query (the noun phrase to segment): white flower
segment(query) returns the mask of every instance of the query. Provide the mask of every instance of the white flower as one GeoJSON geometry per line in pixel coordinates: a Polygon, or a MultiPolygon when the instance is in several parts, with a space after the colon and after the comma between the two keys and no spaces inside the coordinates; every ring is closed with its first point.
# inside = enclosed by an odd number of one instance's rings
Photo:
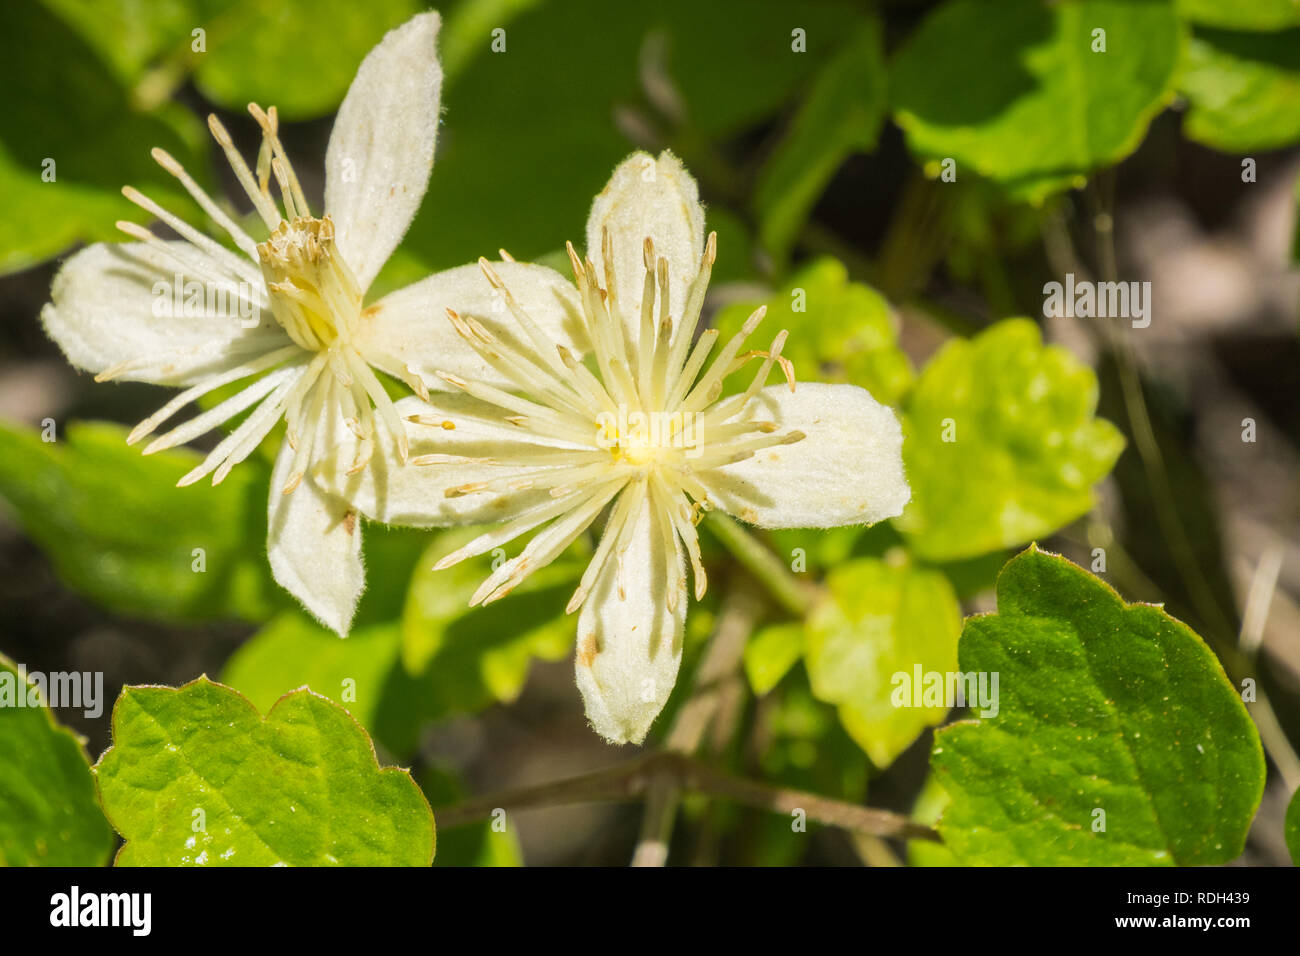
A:
{"type": "Polygon", "coordinates": [[[498,600],[555,557],[608,509],[602,537],[567,610],[580,609],[576,659],[577,678],[593,728],[611,742],[640,742],[666,701],[679,668],[686,604],[686,558],[690,559],[697,598],[706,589],[696,525],[702,509],[718,507],[762,528],[826,527],[873,522],[899,514],[910,497],[901,462],[901,431],[894,414],[859,387],[795,383],[780,355],[784,331],[766,351],[741,353],[744,341],[763,317],[762,308],[715,354],[715,329],[692,341],[715,256],[715,236],[706,237],[696,185],[673,155],[635,154],[620,165],[590,211],[587,261],[570,254],[595,369],[582,365],[564,344],[550,341],[534,319],[548,305],[485,262],[486,281],[499,290],[516,322],[515,335],[462,309],[448,311],[455,329],[521,395],[452,371],[441,375],[464,394],[404,399],[397,406],[408,426],[413,467],[399,468],[394,443],[382,438],[371,469],[353,476],[328,476],[324,481],[371,518],[391,523],[431,526],[463,522],[499,522],[499,526],[439,562],[439,568],[495,548],[545,524],[518,556],[500,565],[472,598],[473,605],[498,600]],[[723,378],[755,359],[759,367],[745,391],[723,398],[723,378]],[[776,363],[787,369],[788,383],[763,387],[776,363]]]}
{"type": "MultiPolygon", "coordinates": [[[[365,292],[408,228],[426,189],[435,149],[442,73],[436,51],[439,17],[430,11],[393,30],[365,57],[339,111],[327,151],[324,214],[315,219],[279,138],[276,111],[249,107],[264,137],[254,171],[249,168],[214,115],[209,127],[270,236],[258,244],[165,152],[155,148],[153,155],[243,253],[234,253],[128,186],[123,193],[182,237],[168,242],[129,222],[118,225],[140,242],[94,245],[73,256],[58,273],[41,320],[74,365],[97,373],[97,380],[118,379],[187,387],[128,436],[132,444],[147,437],[188,403],[222,386],[244,381],[240,392],[148,443],[146,454],[191,441],[244,411],[253,410],[179,485],[190,484],[209,474],[219,483],[284,418],[288,434],[275,462],[268,514],[268,554],[274,577],[324,623],[346,635],[364,580],[356,515],[303,479],[307,469],[363,469],[379,432],[385,429],[403,458],[407,441],[397,413],[373,368],[397,376],[422,395],[435,370],[450,367],[477,377],[490,374],[441,319],[443,293],[478,280],[476,266],[440,273],[365,307],[365,292]],[[348,433],[363,437],[344,459],[338,455],[348,433]],[[279,186],[284,211],[271,198],[271,180],[279,186]]],[[[568,283],[558,282],[560,290],[538,319],[561,336],[559,324],[575,306],[568,283]]],[[[505,263],[506,273],[541,297],[550,271],[505,263]]]]}

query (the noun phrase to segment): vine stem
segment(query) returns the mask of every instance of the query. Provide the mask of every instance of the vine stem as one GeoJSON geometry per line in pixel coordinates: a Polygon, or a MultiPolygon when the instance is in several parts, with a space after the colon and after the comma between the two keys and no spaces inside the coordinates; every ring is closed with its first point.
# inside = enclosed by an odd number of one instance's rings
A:
{"type": "Polygon", "coordinates": [[[486,818],[499,809],[518,811],[534,808],[593,802],[624,802],[642,799],[656,782],[663,781],[680,790],[720,798],[786,816],[802,811],[810,821],[850,831],[880,837],[941,841],[936,830],[896,813],[837,800],[809,792],[773,786],[739,777],[710,767],[686,755],[664,749],[605,769],[557,781],[500,792],[433,811],[439,827],[450,829],[486,818]]]}
{"type": "Polygon", "coordinates": [[[811,608],[816,596],[814,587],[796,578],[781,559],[737,522],[721,512],[713,511],[706,516],[709,528],[747,570],[766,587],[772,600],[787,611],[799,617],[805,616],[811,608]]]}

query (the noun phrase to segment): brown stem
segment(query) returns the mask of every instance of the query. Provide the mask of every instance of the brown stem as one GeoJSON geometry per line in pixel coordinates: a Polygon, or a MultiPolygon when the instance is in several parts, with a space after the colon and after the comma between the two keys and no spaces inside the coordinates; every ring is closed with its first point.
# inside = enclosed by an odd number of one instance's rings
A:
{"type": "Polygon", "coordinates": [[[483,819],[499,808],[517,811],[533,808],[591,802],[618,802],[640,799],[656,781],[662,780],[681,790],[730,800],[742,804],[787,816],[801,810],[810,821],[855,832],[882,837],[940,841],[934,829],[892,812],[858,805],[799,790],[777,787],[744,779],[707,766],[687,756],[669,751],[656,751],[623,764],[560,781],[511,790],[435,810],[435,818],[440,828],[449,829],[483,819]]]}

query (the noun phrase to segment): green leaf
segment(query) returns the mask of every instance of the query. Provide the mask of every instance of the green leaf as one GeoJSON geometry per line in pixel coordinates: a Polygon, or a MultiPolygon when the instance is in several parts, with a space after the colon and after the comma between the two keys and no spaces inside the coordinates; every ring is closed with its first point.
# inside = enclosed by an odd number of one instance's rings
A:
{"type": "Polygon", "coordinates": [[[116,841],[97,803],[90,767],[80,737],[57,723],[35,687],[13,662],[0,654],[0,866],[104,866],[116,841]]]}
{"type": "Polygon", "coordinates": [[[1094,417],[1099,389],[1094,371],[1058,346],[1044,346],[1037,326],[1027,319],[998,322],[971,340],[953,339],[926,365],[906,406],[904,460],[914,498],[896,524],[917,554],[931,561],[952,561],[1022,544],[1054,531],[1091,510],[1094,485],[1110,471],[1124,446],[1123,436],[1111,423],[1094,417]],[[960,493],[954,493],[954,476],[960,477],[960,493]]]}
{"type": "Polygon", "coordinates": [[[571,653],[576,625],[562,611],[585,564],[565,557],[530,576],[508,600],[471,609],[469,598],[490,571],[491,553],[439,572],[431,570],[437,559],[476,536],[476,529],[449,531],[433,537],[414,565],[383,559],[377,528],[367,527],[367,563],[370,576],[381,580],[363,596],[353,634],[344,640],[295,610],[277,617],[240,648],[228,662],[222,678],[264,709],[294,687],[307,685],[344,707],[388,750],[402,758],[414,753],[423,725],[455,714],[479,712],[496,703],[510,703],[521,693],[534,659],[558,660],[571,653]],[[401,588],[401,599],[379,593],[383,589],[401,588]]]}
{"type": "Polygon", "coordinates": [[[1284,147],[1300,140],[1300,115],[1294,106],[1300,93],[1300,28],[1280,33],[1247,34],[1206,29],[1196,31],[1188,47],[1186,64],[1178,85],[1190,104],[1182,125],[1186,137],[1222,151],[1235,153],[1284,147]]]}
{"type": "Polygon", "coordinates": [[[165,52],[190,51],[192,40],[191,31],[200,25],[196,0],[154,0],[143,5],[136,0],[41,0],[44,6],[57,15],[110,66],[123,84],[132,85],[141,79],[149,66],[165,52]]]}
{"type": "Polygon", "coordinates": [[[12,95],[6,102],[5,121],[0,127],[0,194],[5,195],[5,215],[0,218],[0,274],[24,269],[53,256],[77,241],[118,238],[115,220],[149,221],[149,216],[120,195],[121,186],[131,183],[164,205],[175,204],[185,192],[150,158],[150,147],[165,148],[191,169],[198,169],[206,146],[201,124],[186,110],[171,103],[149,113],[134,103],[121,81],[80,34],[38,3],[0,4],[0,90],[39,90],[39,95],[12,95]]]}
{"type": "Polygon", "coordinates": [[[389,30],[406,21],[424,5],[414,0],[370,0],[362,5],[349,0],[286,0],[272,5],[255,0],[198,4],[210,11],[201,24],[207,31],[207,52],[198,58],[194,82],[205,96],[228,109],[242,111],[250,101],[276,107],[282,119],[301,120],[329,114],[340,104],[363,58],[389,30]]]}
{"type": "Polygon", "coordinates": [[[1252,0],[1242,3],[1223,2],[1223,0],[1177,0],[1178,13],[1189,21],[1210,26],[1247,31],[1252,30],[1276,30],[1300,24],[1300,6],[1292,0],[1252,0]]]}
{"type": "Polygon", "coordinates": [[[264,866],[269,865],[428,866],[434,855],[434,821],[427,803],[407,770],[380,767],[366,732],[342,709],[306,688],[284,696],[264,718],[248,700],[230,688],[201,678],[180,688],[125,687],[113,710],[113,745],[94,767],[100,794],[109,819],[127,841],[115,861],[121,866],[264,866]]]}
{"type": "Polygon", "coordinates": [[[901,674],[909,689],[916,673],[950,672],[956,664],[958,635],[961,629],[960,607],[945,577],[938,572],[907,566],[896,566],[874,559],[859,559],[832,571],[826,580],[827,594],[807,617],[805,659],[814,693],[820,699],[837,705],[844,728],[878,767],[886,767],[928,727],[942,721],[949,708],[900,690],[901,674]]]}
{"type": "MultiPolygon", "coordinates": [[[[750,0],[744,6],[744,29],[738,29],[735,5],[676,0],[627,6],[612,17],[606,0],[567,0],[535,6],[489,26],[506,28],[506,51],[490,52],[491,35],[485,28],[476,39],[481,51],[449,80],[444,99],[450,113],[427,197],[404,243],[433,269],[462,265],[469,250],[490,254],[503,246],[516,257],[530,260],[571,240],[582,246],[584,224],[594,196],[605,186],[615,166],[637,146],[624,130],[650,128],[700,175],[704,174],[693,153],[708,143],[739,136],[769,119],[830,56],[864,18],[857,4],[833,0],[805,6],[795,18],[784,0],[750,0]],[[807,53],[793,52],[791,31],[797,26],[807,32],[807,53]]],[[[745,258],[735,243],[720,243],[716,277],[723,277],[745,258]]],[[[465,37],[458,33],[453,51],[458,58],[465,37]]]]}
{"type": "Polygon", "coordinates": [[[456,712],[476,713],[493,703],[513,701],[523,688],[533,659],[560,660],[570,653],[576,634],[576,621],[563,612],[586,563],[563,557],[529,576],[508,599],[471,609],[469,598],[492,571],[492,564],[503,557],[491,553],[464,561],[440,572],[432,569],[437,560],[474,538],[483,529],[464,529],[442,534],[431,543],[412,576],[401,623],[401,658],[408,673],[420,675],[426,686],[433,718],[456,712]]]}
{"type": "Polygon", "coordinates": [[[105,423],[72,423],[59,441],[45,443],[38,432],[0,424],[0,496],[11,506],[27,534],[48,554],[64,584],[113,611],[145,618],[180,620],[232,617],[259,621],[289,601],[269,577],[264,550],[268,472],[254,461],[243,463],[219,486],[174,487],[177,479],[198,463],[202,456],[186,450],[169,451],[146,457],[125,444],[126,429],[105,423]]]}
{"type": "Polygon", "coordinates": [[[388,751],[402,759],[414,753],[425,708],[419,683],[404,673],[398,664],[400,634],[395,621],[356,627],[347,638],[341,638],[296,610],[278,615],[237,650],[222,669],[222,681],[243,694],[261,711],[270,708],[280,697],[296,687],[307,686],[343,707],[388,751]]]}
{"type": "Polygon", "coordinates": [[[1300,790],[1296,791],[1290,802],[1285,816],[1284,829],[1285,842],[1294,864],[1300,867],[1300,790]]]}
{"type": "Polygon", "coordinates": [[[801,658],[803,654],[804,638],[802,622],[769,625],[758,631],[746,644],[743,654],[744,669],[752,689],[759,696],[769,693],[801,658]]]}
{"type": "MultiPolygon", "coordinates": [[[[781,328],[791,332],[782,353],[794,364],[797,378],[856,384],[866,389],[880,402],[896,406],[912,382],[912,368],[897,343],[897,320],[887,301],[870,286],[849,281],[846,267],[834,258],[821,258],[801,270],[766,302],[752,301],[728,304],[713,319],[724,340],[739,331],[746,318],[761,304],[768,308],[762,334],[774,336],[781,328]]],[[[741,391],[749,381],[738,374],[728,385],[741,391]]]]}
{"type": "Polygon", "coordinates": [[[1040,200],[1052,191],[1077,183],[1092,170],[1118,162],[1137,148],[1151,119],[1170,101],[1183,34],[1171,3],[1148,0],[1088,0],[1051,4],[1033,0],[953,0],[932,11],[897,55],[891,72],[891,96],[896,116],[913,151],[927,160],[955,159],[959,179],[967,169],[1002,183],[1024,199],[1040,200]],[[1105,52],[1093,52],[1095,30],[1105,30],[1105,52]]]}
{"type": "Polygon", "coordinates": [[[886,111],[886,76],[880,22],[873,17],[865,22],[823,66],[788,130],[767,161],[757,183],[754,201],[760,224],[760,236],[768,251],[784,260],[820,194],[844,160],[853,153],[874,148],[886,111]]]}
{"type": "Polygon", "coordinates": [[[998,613],[968,619],[960,644],[961,671],[999,674],[999,713],[994,717],[959,723],[938,731],[930,763],[952,801],[939,825],[944,841],[965,863],[984,865],[1199,865],[1225,863],[1239,855],[1262,792],[1265,768],[1259,737],[1243,703],[1212,652],[1192,630],[1154,605],[1127,605],[1101,581],[1061,557],[1031,548],[1009,561],[998,581],[998,613]]]}

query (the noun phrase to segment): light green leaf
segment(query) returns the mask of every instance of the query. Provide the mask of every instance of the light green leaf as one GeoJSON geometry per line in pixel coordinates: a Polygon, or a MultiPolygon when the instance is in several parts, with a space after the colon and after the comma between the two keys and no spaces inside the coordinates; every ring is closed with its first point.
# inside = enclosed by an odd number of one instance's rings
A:
{"type": "Polygon", "coordinates": [[[1300,6],[1293,0],[1249,0],[1245,2],[1225,2],[1221,0],[1177,0],[1178,12],[1187,20],[1204,25],[1245,31],[1256,30],[1275,30],[1300,25],[1300,6]]]}
{"type": "Polygon", "coordinates": [[[953,725],[938,732],[930,764],[952,801],[939,825],[944,841],[965,863],[984,865],[1199,865],[1225,863],[1239,855],[1262,792],[1265,768],[1258,734],[1242,702],[1211,651],[1193,631],[1154,605],[1127,605],[1102,582],[1063,558],[1031,548],[1009,561],[998,581],[998,613],[968,619],[960,644],[961,671],[999,674],[998,716],[953,725]]]}
{"type": "Polygon", "coordinates": [[[754,693],[761,696],[770,692],[799,660],[803,654],[804,637],[802,622],[771,625],[763,628],[753,635],[746,645],[743,654],[743,661],[745,672],[754,693]]]}
{"type": "Polygon", "coordinates": [[[201,24],[207,31],[207,52],[197,59],[195,83],[205,96],[228,109],[243,111],[249,102],[276,106],[282,119],[298,120],[327,115],[340,104],[363,58],[387,31],[403,23],[425,5],[415,0],[368,0],[364,5],[348,0],[286,0],[272,5],[256,0],[216,1],[199,4],[199,11],[208,13],[201,24]]]}
{"type": "Polygon", "coordinates": [[[35,689],[15,663],[0,654],[0,866],[102,866],[107,862],[115,841],[98,804],[88,762],[81,740],[71,731],[59,725],[35,689]]]}
{"type": "Polygon", "coordinates": [[[495,556],[490,553],[437,572],[432,569],[437,560],[471,540],[481,529],[464,529],[445,533],[432,542],[412,575],[401,623],[401,658],[408,672],[420,675],[426,683],[434,717],[456,712],[478,712],[493,703],[514,701],[523,687],[533,659],[560,660],[569,654],[576,637],[576,622],[563,611],[586,564],[563,558],[533,573],[506,599],[484,607],[470,608],[469,598],[491,572],[495,556]]]}
{"type": "MultiPolygon", "coordinates": [[[[886,299],[869,286],[849,280],[845,266],[834,258],[821,258],[801,270],[766,302],[752,301],[728,304],[714,318],[724,340],[739,331],[746,318],[761,304],[769,308],[757,339],[768,339],[784,328],[790,333],[782,354],[793,363],[797,378],[827,382],[845,382],[863,387],[882,403],[897,405],[912,382],[912,368],[897,343],[897,320],[886,299]]],[[[738,374],[728,383],[731,388],[742,391],[749,381],[738,374]]]]}
{"type": "Polygon", "coordinates": [[[999,322],[971,340],[953,339],[926,365],[906,406],[904,460],[914,498],[896,524],[917,554],[931,561],[952,561],[1022,544],[1049,534],[1086,513],[1093,504],[1092,486],[1110,471],[1126,442],[1112,423],[1094,417],[1098,390],[1095,372],[1058,346],[1044,346],[1037,326],[1025,318],[999,322]],[[954,475],[960,478],[959,494],[954,492],[954,475]]]}
{"type": "Polygon", "coordinates": [[[343,707],[388,751],[403,759],[414,752],[425,708],[418,683],[403,672],[398,664],[400,634],[395,621],[358,627],[344,640],[300,612],[291,610],[278,616],[237,649],[222,671],[222,681],[246,696],[260,710],[268,710],[280,697],[296,687],[307,686],[343,707]]]}
{"type": "Polygon", "coordinates": [[[1196,31],[1190,43],[1179,87],[1190,104],[1183,123],[1184,133],[1191,139],[1222,151],[1235,153],[1284,147],[1300,141],[1300,114],[1295,105],[1300,93],[1300,28],[1280,33],[1249,34],[1205,29],[1196,31]]]}
{"type": "Polygon", "coordinates": [[[806,664],[814,692],[819,699],[838,705],[842,725],[879,768],[887,766],[928,727],[942,721],[949,707],[910,692],[918,668],[922,675],[950,672],[955,668],[961,620],[960,608],[945,577],[938,572],[907,566],[894,566],[875,559],[859,559],[832,571],[826,580],[828,594],[808,615],[806,634],[806,664]],[[900,689],[901,675],[906,678],[906,689],[900,689]]]}
{"type": "Polygon", "coordinates": [[[912,151],[929,160],[955,159],[958,178],[968,170],[1000,182],[1022,197],[1038,201],[1053,191],[1078,182],[1092,170],[1118,162],[1138,147],[1149,121],[1170,101],[1183,33],[1171,3],[1142,0],[1094,0],[1049,4],[1034,0],[952,0],[932,11],[896,56],[891,73],[891,100],[912,151]],[[1104,30],[1105,52],[1093,52],[1097,30],[1104,30]]]}
{"type": "MultiPolygon", "coordinates": [[[[927,778],[913,806],[911,818],[915,821],[932,827],[936,825],[950,802],[948,795],[936,781],[935,775],[931,774],[927,778]]],[[[950,867],[959,865],[958,860],[944,844],[926,840],[910,840],[907,844],[907,858],[909,865],[917,867],[950,867]]]]}
{"type": "Polygon", "coordinates": [[[94,767],[101,798],[110,821],[127,841],[117,856],[117,866],[266,866],[270,865],[427,866],[433,858],[435,838],[432,812],[407,770],[380,768],[366,732],[342,709],[306,688],[283,697],[264,718],[248,700],[228,687],[201,678],[178,689],[162,687],[125,687],[113,711],[113,745],[94,767]]]}
{"type": "Polygon", "coordinates": [[[760,223],[760,236],[767,250],[784,260],[817,199],[845,158],[857,151],[869,151],[874,147],[886,112],[886,73],[879,20],[868,19],[822,67],[789,129],[767,161],[759,177],[754,200],[760,223]]]}
{"type": "Polygon", "coordinates": [[[0,424],[0,498],[11,507],[25,530],[50,558],[65,584],[109,609],[133,616],[168,620],[228,617],[259,620],[290,601],[271,581],[264,554],[267,473],[252,460],[240,466],[219,486],[174,487],[177,480],[201,460],[196,453],[180,449],[145,457],[125,443],[126,429],[105,423],[73,423],[56,442],[44,442],[38,432],[0,424]]]}

